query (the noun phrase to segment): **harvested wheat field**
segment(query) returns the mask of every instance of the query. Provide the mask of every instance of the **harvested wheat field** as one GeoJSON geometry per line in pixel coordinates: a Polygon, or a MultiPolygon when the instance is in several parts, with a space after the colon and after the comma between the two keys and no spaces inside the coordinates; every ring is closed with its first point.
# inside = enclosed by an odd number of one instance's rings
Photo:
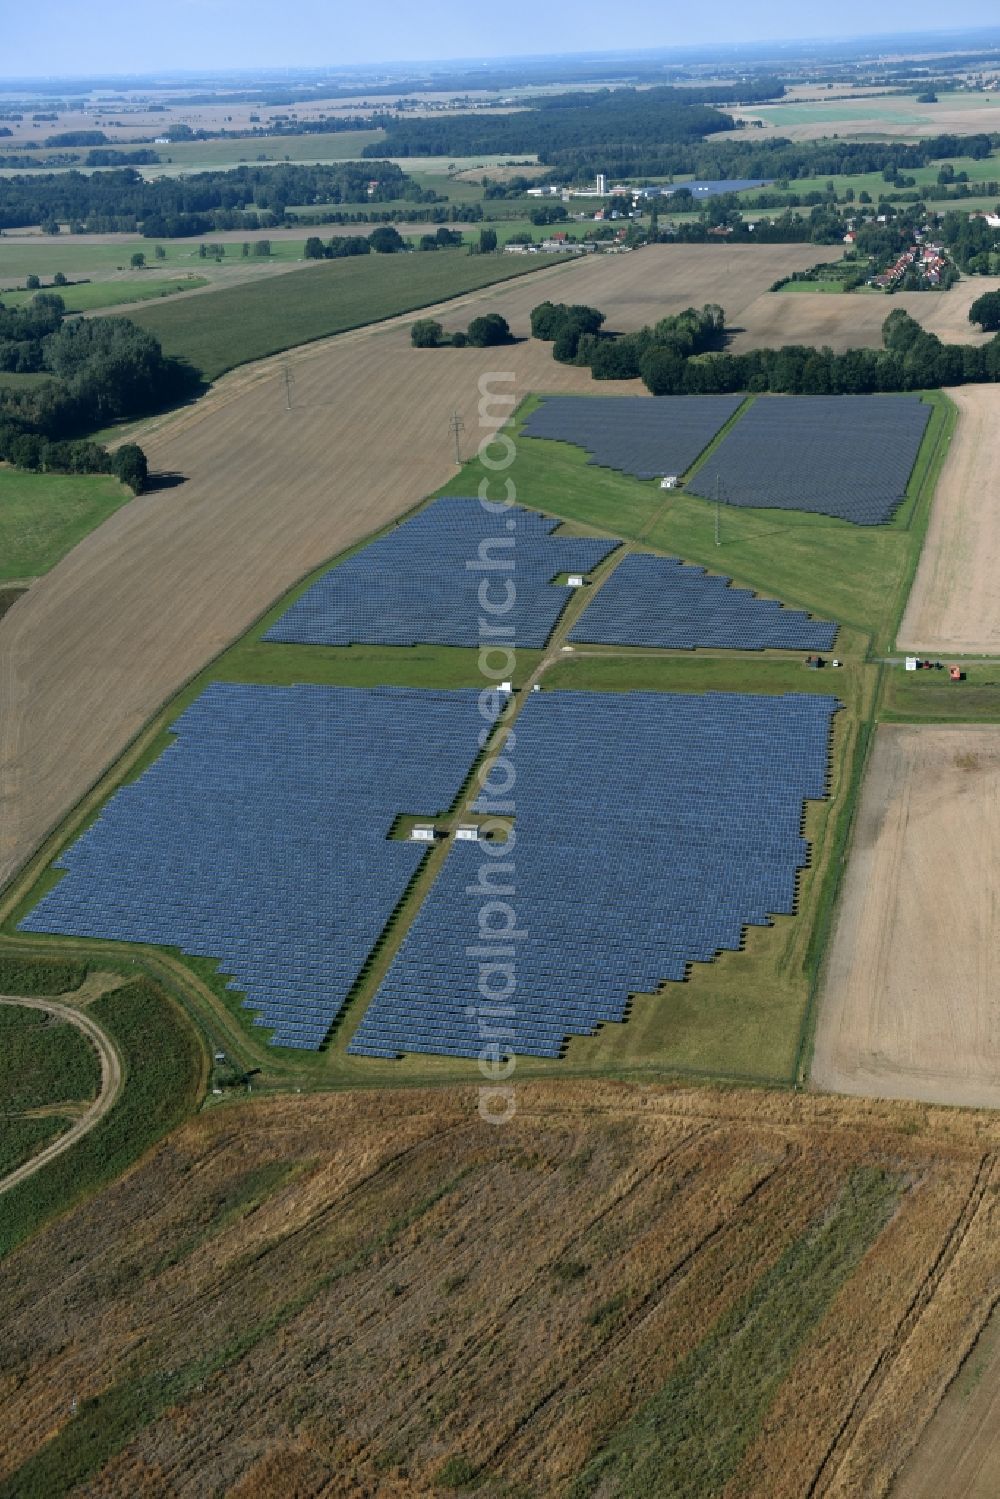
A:
{"type": "MultiPolygon", "coordinates": [[[[607,329],[626,332],[691,307],[715,302],[725,309],[728,323],[741,325],[746,311],[776,280],[837,256],[837,251],[814,245],[676,245],[658,245],[619,255],[590,257],[584,261],[554,269],[539,280],[534,275],[506,288],[500,284],[482,292],[483,299],[507,317],[515,333],[528,334],[530,309],[543,299],[588,303],[607,313],[607,329]]],[[[464,318],[444,318],[446,329],[464,326],[464,318]]]]}
{"type": "Polygon", "coordinates": [[[1000,967],[1000,726],[879,726],[864,785],[821,1001],[812,1076],[817,1085],[843,1092],[992,1107],[1000,1106],[1000,1029],[996,1004],[1000,967]]]}
{"type": "MultiPolygon", "coordinates": [[[[462,415],[469,455],[491,426],[480,426],[478,381],[494,373],[489,421],[501,420],[530,390],[592,390],[589,372],[554,362],[549,345],[526,341],[502,350],[412,350],[409,316],[325,341],[237,371],[190,409],[149,424],[140,436],[154,470],[175,475],[184,482],[143,496],[124,507],[20,598],[0,626],[0,887],[162,704],[304,573],[397,516],[448,479],[453,471],[452,412],[462,415]],[[294,372],[294,409],[286,409],[285,363],[294,372]]],[[[815,246],[698,253],[698,248],[654,250],[564,266],[467,296],[436,310],[452,324],[464,324],[479,310],[499,310],[526,333],[530,308],[545,297],[594,301],[608,311],[610,326],[634,328],[658,313],[723,296],[734,265],[744,295],[816,256],[815,246]]],[[[642,394],[638,381],[611,388],[642,394]]]]}
{"type": "MultiPolygon", "coordinates": [[[[967,320],[970,305],[983,292],[1000,288],[1000,278],[973,277],[964,279],[949,291],[939,293],[899,292],[890,297],[874,293],[826,294],[819,292],[765,292],[744,308],[739,318],[731,319],[734,325],[733,350],[739,352],[763,346],[778,347],[787,344],[827,345],[839,352],[852,347],[882,347],[882,325],[891,311],[904,310],[944,341],[979,344],[989,338],[967,320]]],[[[827,254],[826,260],[839,258],[835,252],[827,254]]]]}
{"type": "Polygon", "coordinates": [[[994,386],[968,386],[948,392],[960,412],[957,426],[936,490],[929,524],[917,572],[898,635],[898,648],[936,654],[1000,654],[1000,503],[996,490],[996,477],[1000,464],[1000,389],[994,386]]]}
{"type": "Polygon", "coordinates": [[[886,1493],[1000,1292],[995,1252],[1000,1125],[987,1117],[818,1097],[643,1088],[521,1086],[508,1124],[483,1123],[472,1091],[344,1095],[219,1107],[185,1126],[127,1176],[0,1264],[1,1495],[27,1499],[85,1485],[87,1495],[432,1494],[473,1484],[481,1495],[641,1494],[878,1496],[886,1493]]]}

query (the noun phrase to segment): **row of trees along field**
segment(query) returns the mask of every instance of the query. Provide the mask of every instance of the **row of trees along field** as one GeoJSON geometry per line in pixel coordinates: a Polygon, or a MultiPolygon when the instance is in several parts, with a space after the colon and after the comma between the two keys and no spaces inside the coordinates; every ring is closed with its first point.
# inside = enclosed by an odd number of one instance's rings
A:
{"type": "Polygon", "coordinates": [[[110,454],[86,438],[88,432],[120,418],[141,415],[182,397],[193,385],[192,375],[181,364],[164,356],[157,340],[125,317],[64,320],[64,305],[60,297],[44,293],[19,310],[0,307],[0,370],[48,377],[26,384],[0,385],[0,457],[21,467],[76,472],[113,472],[134,488],[143,488],[146,478],[145,458],[134,444],[110,454]]]}
{"type": "MultiPolygon", "coordinates": [[[[304,254],[305,259],[324,259],[350,257],[372,253],[396,253],[409,249],[409,244],[391,224],[377,227],[369,236],[333,236],[326,244],[317,236],[311,236],[305,241],[304,254]]],[[[434,233],[420,236],[416,248],[423,252],[463,246],[464,240],[460,232],[441,227],[434,233]]],[[[496,250],[496,235],[493,231],[491,249],[496,250]]],[[[485,233],[487,237],[491,231],[483,231],[480,237],[481,242],[485,233]]]]}
{"type": "Polygon", "coordinates": [[[67,222],[75,232],[139,232],[151,238],[170,238],[230,228],[262,229],[284,221],[287,205],[369,203],[390,202],[398,199],[439,201],[436,193],[425,194],[396,164],[351,162],[313,166],[287,165],[249,166],[148,181],[132,168],[88,174],[77,172],[0,179],[0,229],[67,222]]]}
{"type": "Polygon", "coordinates": [[[553,169],[541,181],[587,182],[597,168],[616,175],[659,177],[690,173],[700,180],[753,179],[792,180],[802,178],[892,172],[893,177],[916,168],[959,157],[988,158],[1000,141],[997,134],[981,134],[965,137],[946,134],[916,142],[862,142],[829,138],[812,142],[791,142],[783,138],[736,132],[727,138],[692,142],[670,142],[647,151],[628,147],[601,152],[588,148],[574,152],[570,147],[552,159],[545,153],[540,158],[553,169]]]}
{"type": "Polygon", "coordinates": [[[499,346],[511,343],[513,338],[508,322],[501,314],[488,313],[472,319],[465,331],[457,330],[449,335],[445,334],[442,323],[432,318],[421,318],[411,326],[411,344],[417,348],[455,347],[460,348],[468,346],[479,348],[499,346]]]}
{"type": "Polygon", "coordinates": [[[792,345],[737,354],[724,352],[725,314],[716,304],[688,310],[637,331],[614,337],[603,332],[604,315],[596,309],[543,302],[532,311],[532,335],[552,341],[554,358],[591,369],[594,379],[641,378],[653,395],[751,392],[827,394],[908,391],[958,384],[1000,382],[1000,335],[980,346],[945,344],[899,307],[883,323],[883,349],[857,348],[838,354],[827,348],[792,345]]]}

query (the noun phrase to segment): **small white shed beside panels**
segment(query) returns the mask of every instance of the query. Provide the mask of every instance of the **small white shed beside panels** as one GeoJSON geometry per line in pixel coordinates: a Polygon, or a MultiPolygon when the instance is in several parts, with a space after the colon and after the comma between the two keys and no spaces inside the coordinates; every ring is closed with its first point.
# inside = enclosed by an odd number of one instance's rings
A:
{"type": "Polygon", "coordinates": [[[425,842],[431,842],[435,841],[436,833],[435,828],[431,825],[415,825],[411,830],[410,837],[410,841],[425,842]]]}
{"type": "Polygon", "coordinates": [[[907,656],[905,659],[905,671],[917,671],[918,662],[916,656],[907,656]]]}
{"type": "Polygon", "coordinates": [[[584,586],[584,579],[582,575],[574,574],[568,575],[567,586],[571,588],[578,588],[584,586]]]}
{"type": "Polygon", "coordinates": [[[458,841],[479,841],[479,828],[475,825],[460,825],[456,831],[455,836],[458,841]]]}

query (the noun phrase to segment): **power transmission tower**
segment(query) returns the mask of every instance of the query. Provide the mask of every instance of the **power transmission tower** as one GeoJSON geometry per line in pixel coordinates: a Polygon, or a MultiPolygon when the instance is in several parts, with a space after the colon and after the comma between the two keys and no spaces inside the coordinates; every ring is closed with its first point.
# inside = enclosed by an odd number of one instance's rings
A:
{"type": "Polygon", "coordinates": [[[460,439],[461,434],[464,430],[464,422],[457,411],[452,414],[450,421],[450,430],[454,436],[455,454],[455,459],[456,465],[460,466],[462,462],[461,454],[460,439]]]}
{"type": "Polygon", "coordinates": [[[286,399],[286,409],[291,410],[293,405],[294,387],[294,375],[291,368],[290,363],[286,361],[284,365],[284,376],[286,399]]]}

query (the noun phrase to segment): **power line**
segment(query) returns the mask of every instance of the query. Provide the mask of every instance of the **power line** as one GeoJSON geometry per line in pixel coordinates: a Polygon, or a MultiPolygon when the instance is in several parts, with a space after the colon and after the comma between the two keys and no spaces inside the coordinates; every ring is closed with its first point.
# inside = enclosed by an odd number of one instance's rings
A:
{"type": "Polygon", "coordinates": [[[450,420],[450,430],[454,436],[455,454],[455,464],[460,466],[462,462],[461,453],[460,438],[461,434],[464,430],[464,422],[457,411],[452,413],[450,420]]]}

